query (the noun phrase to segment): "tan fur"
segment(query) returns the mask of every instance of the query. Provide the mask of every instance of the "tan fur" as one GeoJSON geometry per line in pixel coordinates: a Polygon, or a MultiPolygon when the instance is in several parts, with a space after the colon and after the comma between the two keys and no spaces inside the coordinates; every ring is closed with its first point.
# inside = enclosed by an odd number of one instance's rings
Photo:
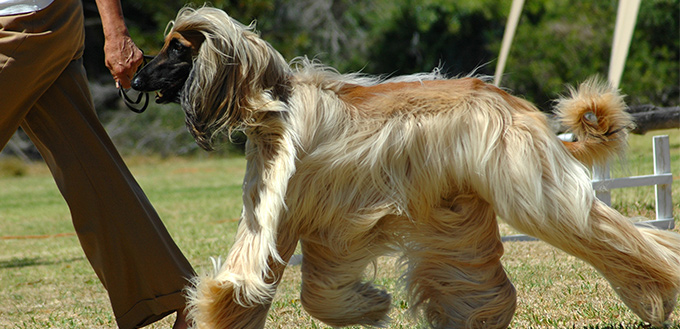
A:
{"type": "Polygon", "coordinates": [[[666,320],[677,301],[680,284],[680,237],[674,233],[635,228],[627,218],[595,199],[586,167],[577,160],[594,163],[620,150],[627,123],[620,96],[609,88],[591,81],[560,102],[564,120],[579,137],[577,144],[562,144],[549,129],[545,116],[530,104],[476,78],[446,80],[435,72],[383,80],[359,75],[343,75],[302,59],[291,69],[273,49],[248,28],[214,8],[182,9],[170,33],[196,30],[205,36],[181,99],[190,129],[200,145],[210,148],[213,135],[221,130],[240,129],[248,136],[246,156],[248,161],[243,189],[243,212],[234,244],[223,264],[216,263],[214,272],[197,278],[190,292],[192,317],[198,328],[262,328],[278,282],[299,240],[303,253],[301,303],[311,315],[332,326],[385,324],[391,296],[364,279],[364,272],[377,256],[396,251],[403,251],[404,279],[414,310],[422,312],[433,328],[504,328],[510,323],[516,304],[515,291],[500,262],[503,251],[495,216],[500,216],[517,229],[537,237],[592,264],[610,283],[625,303],[644,320],[659,326],[666,320]]]}

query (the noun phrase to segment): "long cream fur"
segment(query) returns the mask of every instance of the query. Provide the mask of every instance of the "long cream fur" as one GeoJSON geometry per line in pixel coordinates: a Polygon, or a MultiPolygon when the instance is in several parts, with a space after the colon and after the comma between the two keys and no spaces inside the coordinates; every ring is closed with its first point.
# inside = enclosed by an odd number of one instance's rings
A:
{"type": "Polygon", "coordinates": [[[580,141],[562,144],[549,129],[544,116],[532,105],[476,78],[444,79],[438,72],[383,80],[359,75],[344,75],[301,58],[293,68],[249,26],[241,25],[219,9],[182,9],[170,31],[198,31],[205,36],[181,99],[188,125],[200,146],[210,149],[216,132],[240,128],[247,136],[247,167],[243,188],[243,211],[235,242],[224,262],[216,262],[213,273],[197,277],[190,293],[190,315],[198,328],[262,328],[279,280],[299,241],[303,251],[301,303],[311,315],[332,326],[358,324],[378,326],[387,322],[391,296],[362,278],[366,267],[380,255],[397,250],[403,252],[406,271],[404,277],[413,308],[420,311],[434,328],[503,328],[509,325],[516,305],[515,291],[500,262],[503,251],[495,216],[499,216],[518,229],[539,238],[593,265],[610,283],[619,296],[643,320],[659,326],[667,319],[677,301],[680,285],[680,237],[674,233],[636,228],[628,219],[594,198],[585,164],[600,162],[623,148],[630,119],[625,113],[621,96],[605,84],[591,80],[558,102],[560,117],[574,131],[580,141]]]}

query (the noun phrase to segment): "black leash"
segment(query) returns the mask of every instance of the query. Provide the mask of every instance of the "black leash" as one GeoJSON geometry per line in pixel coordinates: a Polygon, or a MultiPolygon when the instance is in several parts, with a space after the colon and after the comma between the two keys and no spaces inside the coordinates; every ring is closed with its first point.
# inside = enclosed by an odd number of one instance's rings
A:
{"type": "MultiPolygon", "coordinates": [[[[149,102],[149,94],[145,92],[139,92],[134,100],[129,97],[126,90],[119,85],[118,90],[119,97],[123,99],[126,106],[132,111],[136,113],[143,113],[148,106],[149,102]]],[[[143,63],[138,69],[138,71],[148,63],[148,60],[152,60],[155,56],[143,55],[143,63]]]]}

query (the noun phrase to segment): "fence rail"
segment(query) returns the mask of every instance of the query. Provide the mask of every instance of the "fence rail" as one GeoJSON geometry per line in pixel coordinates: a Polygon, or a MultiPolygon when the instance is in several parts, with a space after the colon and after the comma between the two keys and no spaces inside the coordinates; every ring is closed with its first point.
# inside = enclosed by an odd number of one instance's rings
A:
{"type": "MultiPolygon", "coordinates": [[[[645,186],[655,186],[656,210],[656,219],[652,220],[635,223],[636,225],[653,226],[660,229],[674,229],[672,201],[672,177],[670,161],[670,150],[669,137],[665,135],[663,136],[654,136],[653,141],[654,163],[654,174],[640,176],[617,178],[611,179],[608,165],[593,168],[593,176],[592,185],[597,197],[611,207],[611,190],[621,188],[645,186]]],[[[539,239],[526,235],[521,234],[517,235],[502,236],[502,241],[534,241],[539,239]]]]}

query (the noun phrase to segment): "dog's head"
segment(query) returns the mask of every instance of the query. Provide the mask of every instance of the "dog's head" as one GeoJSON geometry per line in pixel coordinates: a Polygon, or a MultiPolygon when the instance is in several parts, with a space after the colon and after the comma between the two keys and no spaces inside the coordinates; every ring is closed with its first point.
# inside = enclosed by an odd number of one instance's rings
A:
{"type": "Polygon", "coordinates": [[[136,75],[131,85],[134,89],[147,92],[158,91],[156,102],[180,102],[186,114],[186,123],[197,143],[205,149],[212,149],[212,139],[218,132],[242,126],[255,113],[273,100],[285,99],[288,95],[290,70],[283,57],[256,33],[253,25],[246,26],[228,16],[223,10],[207,7],[196,9],[184,8],[180,11],[165,39],[165,43],[160,53],[136,75]]]}
{"type": "Polygon", "coordinates": [[[193,64],[201,45],[205,39],[204,35],[197,31],[183,31],[181,32],[171,32],[166,37],[165,43],[159,54],[140,71],[135,76],[131,84],[133,89],[146,92],[156,92],[156,103],[167,103],[171,102],[180,103],[180,94],[191,72],[193,64]]]}

